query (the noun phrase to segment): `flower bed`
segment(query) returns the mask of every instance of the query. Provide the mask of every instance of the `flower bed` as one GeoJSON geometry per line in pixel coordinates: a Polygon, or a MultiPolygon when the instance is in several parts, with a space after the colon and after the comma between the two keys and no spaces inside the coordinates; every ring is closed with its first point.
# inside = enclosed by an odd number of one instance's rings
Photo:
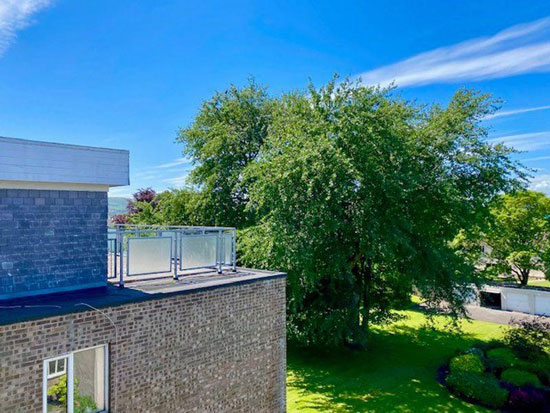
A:
{"type": "Polygon", "coordinates": [[[493,409],[501,409],[505,411],[518,411],[550,412],[550,357],[544,353],[535,353],[528,357],[502,343],[492,343],[484,348],[474,347],[451,358],[448,363],[440,369],[442,383],[455,395],[472,403],[493,409]]]}

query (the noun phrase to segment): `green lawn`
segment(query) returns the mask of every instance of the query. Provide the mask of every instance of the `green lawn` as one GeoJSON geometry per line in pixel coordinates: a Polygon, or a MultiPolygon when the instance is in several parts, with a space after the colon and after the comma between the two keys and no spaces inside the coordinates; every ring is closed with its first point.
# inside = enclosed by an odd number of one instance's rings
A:
{"type": "Polygon", "coordinates": [[[437,369],[456,349],[466,349],[477,341],[500,337],[503,326],[496,324],[476,321],[463,324],[462,334],[445,327],[442,316],[438,318],[436,331],[424,328],[425,317],[419,311],[401,311],[408,318],[382,328],[376,328],[372,336],[370,349],[365,352],[340,351],[322,354],[289,348],[288,353],[287,399],[289,412],[361,412],[365,411],[384,412],[396,411],[401,412],[458,412],[487,411],[462,401],[451,395],[436,380],[437,369]]]}
{"type": "Polygon", "coordinates": [[[549,280],[545,280],[539,281],[541,280],[529,280],[528,284],[532,286],[546,287],[550,287],[550,282],[549,280]]]}

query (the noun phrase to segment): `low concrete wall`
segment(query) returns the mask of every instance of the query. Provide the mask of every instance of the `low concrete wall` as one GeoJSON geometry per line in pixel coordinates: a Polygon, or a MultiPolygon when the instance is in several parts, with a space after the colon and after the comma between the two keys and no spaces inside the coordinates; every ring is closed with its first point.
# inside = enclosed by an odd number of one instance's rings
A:
{"type": "Polygon", "coordinates": [[[501,287],[501,301],[503,310],[522,312],[531,314],[542,315],[550,315],[550,292],[540,290],[515,288],[501,287]]]}

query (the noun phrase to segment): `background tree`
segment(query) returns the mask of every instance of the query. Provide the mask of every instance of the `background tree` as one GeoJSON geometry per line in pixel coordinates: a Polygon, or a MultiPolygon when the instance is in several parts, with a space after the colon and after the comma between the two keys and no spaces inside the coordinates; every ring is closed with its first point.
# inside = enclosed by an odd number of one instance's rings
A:
{"type": "Polygon", "coordinates": [[[504,195],[497,200],[490,210],[493,217],[493,222],[487,235],[487,242],[492,248],[489,258],[495,261],[496,265],[489,267],[489,271],[500,274],[504,273],[513,275],[521,285],[527,285],[532,270],[541,270],[550,275],[550,198],[540,192],[526,190],[504,195]]]}
{"type": "Polygon", "coordinates": [[[150,188],[141,189],[133,195],[133,199],[128,202],[128,214],[124,215],[126,221],[120,223],[126,223],[150,225],[202,225],[201,218],[203,215],[199,208],[198,202],[200,197],[199,193],[193,190],[186,188],[168,190],[158,194],[150,188]]]}
{"type": "Polygon", "coordinates": [[[180,130],[176,140],[184,144],[184,154],[192,159],[196,165],[190,175],[190,183],[196,186],[200,193],[197,200],[198,208],[202,215],[201,222],[205,225],[219,225],[243,227],[250,224],[253,216],[244,209],[248,201],[248,184],[243,178],[242,170],[256,158],[264,142],[271,119],[272,100],[264,89],[258,85],[251,79],[248,85],[242,88],[231,86],[227,91],[216,94],[211,100],[205,101],[191,126],[180,130]]]}
{"type": "Polygon", "coordinates": [[[459,232],[481,225],[488,213],[487,205],[501,192],[517,188],[523,176],[506,147],[485,143],[486,132],[479,120],[495,109],[488,96],[459,90],[445,109],[437,106],[427,109],[403,101],[386,91],[331,82],[328,87],[285,95],[274,108],[273,121],[260,154],[245,170],[245,178],[251,182],[248,210],[256,213],[259,224],[241,233],[241,258],[248,264],[281,269],[288,272],[288,304],[289,338],[305,343],[351,343],[364,347],[370,322],[384,320],[398,297],[410,294],[414,285],[431,305],[446,304],[453,315],[464,315],[463,305],[478,277],[472,262],[464,258],[452,243],[459,232]]]}

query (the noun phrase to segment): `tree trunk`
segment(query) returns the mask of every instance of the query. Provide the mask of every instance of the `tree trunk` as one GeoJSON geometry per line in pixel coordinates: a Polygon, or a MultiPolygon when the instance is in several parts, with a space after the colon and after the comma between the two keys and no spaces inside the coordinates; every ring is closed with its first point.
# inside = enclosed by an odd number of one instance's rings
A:
{"type": "Polygon", "coordinates": [[[522,286],[526,286],[528,283],[530,271],[529,269],[520,269],[521,276],[520,278],[520,282],[522,286]]]}
{"type": "Polygon", "coordinates": [[[372,260],[373,259],[369,258],[365,261],[367,262],[363,261],[362,269],[363,281],[362,295],[363,313],[362,319],[361,328],[366,340],[369,333],[370,323],[370,319],[372,303],[371,298],[371,291],[374,275],[372,265],[372,260]]]}

